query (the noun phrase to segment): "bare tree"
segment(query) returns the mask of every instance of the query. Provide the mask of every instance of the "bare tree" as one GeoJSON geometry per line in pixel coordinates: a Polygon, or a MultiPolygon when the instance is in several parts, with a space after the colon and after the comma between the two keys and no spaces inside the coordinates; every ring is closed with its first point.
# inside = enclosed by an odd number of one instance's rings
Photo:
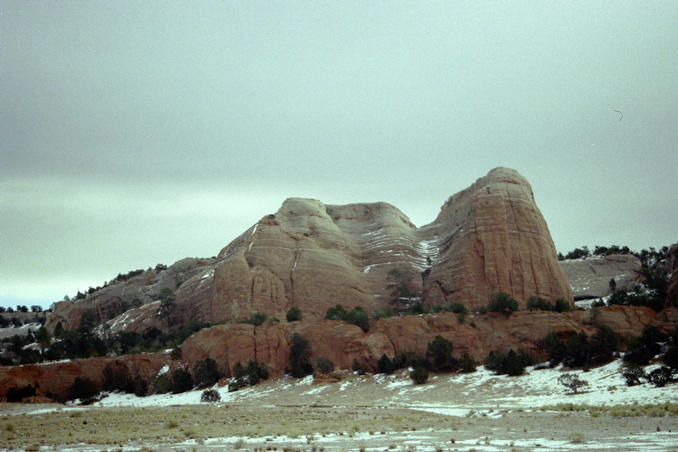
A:
{"type": "Polygon", "coordinates": [[[565,373],[558,378],[558,382],[572,391],[572,393],[577,394],[580,388],[585,386],[589,386],[587,382],[581,379],[576,375],[572,373],[565,373]]]}

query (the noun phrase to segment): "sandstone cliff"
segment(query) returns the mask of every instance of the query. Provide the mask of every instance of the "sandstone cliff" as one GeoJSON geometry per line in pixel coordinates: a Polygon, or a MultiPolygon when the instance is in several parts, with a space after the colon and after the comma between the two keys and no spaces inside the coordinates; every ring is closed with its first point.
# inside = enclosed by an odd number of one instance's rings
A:
{"type": "Polygon", "coordinates": [[[469,315],[464,323],[460,323],[457,316],[451,313],[387,318],[378,320],[366,334],[357,326],[336,321],[322,320],[285,323],[268,322],[258,327],[247,324],[226,324],[200,330],[181,345],[182,360],[170,362],[169,354],[128,355],[115,358],[103,357],[40,365],[0,366],[0,402],[11,387],[34,386],[39,401],[48,395],[65,398],[67,389],[77,377],[87,377],[101,388],[104,367],[109,364],[128,367],[131,375],[139,375],[149,384],[164,364],[170,364],[171,368],[184,367],[191,371],[196,362],[209,357],[216,361],[219,371],[226,377],[231,377],[236,363],[246,364],[252,359],[266,364],[271,375],[277,376],[283,373],[289,362],[290,338],[297,332],[309,341],[312,361],[321,356],[330,359],[339,368],[350,369],[355,361],[373,371],[378,370],[378,360],[384,354],[391,357],[406,351],[425,356],[428,344],[439,334],[454,344],[453,356],[460,357],[467,352],[478,362],[482,362],[492,350],[522,349],[543,356],[542,339],[552,331],[564,338],[583,331],[590,335],[596,331],[594,324],[609,325],[620,338],[638,337],[646,326],[655,326],[668,334],[678,328],[678,308],[668,308],[658,312],[645,307],[610,306],[598,309],[594,319],[591,311],[575,311],[564,313],[522,311],[506,316],[494,313],[469,315]]]}
{"type": "Polygon", "coordinates": [[[498,168],[446,202],[434,222],[417,229],[399,209],[387,203],[357,204],[338,206],[325,205],[315,200],[293,198],[286,200],[276,214],[267,216],[222,250],[212,268],[182,285],[177,295],[185,316],[215,321],[230,321],[248,317],[253,312],[264,312],[281,318],[290,307],[299,306],[307,318],[322,318],[329,307],[340,303],[347,307],[361,306],[370,314],[374,309],[387,307],[394,297],[392,285],[407,285],[411,301],[421,298],[426,305],[460,302],[471,308],[486,305],[492,293],[505,291],[523,303],[532,294],[549,299],[572,298],[568,282],[557,261],[555,249],[545,222],[535,204],[529,183],[514,170],[498,168]]]}
{"type": "MultiPolygon", "coordinates": [[[[343,206],[325,205],[316,200],[293,198],[287,199],[275,214],[267,215],[222,250],[216,259],[203,261],[194,266],[176,292],[175,328],[190,319],[212,322],[231,322],[246,318],[256,311],[280,318],[293,306],[299,307],[307,319],[321,319],[329,307],[340,304],[348,308],[360,306],[370,314],[376,309],[389,307],[391,303],[413,303],[420,300],[426,305],[442,305],[459,302],[471,308],[487,305],[491,293],[506,291],[523,305],[532,294],[551,300],[559,298],[573,300],[568,281],[557,261],[555,249],[546,224],[536,205],[529,182],[513,169],[497,168],[465,190],[447,200],[435,221],[418,229],[398,208],[386,203],[352,204],[343,206]],[[405,288],[396,295],[393,287],[405,288]]],[[[143,306],[131,310],[109,321],[113,331],[124,329],[140,332],[151,327],[164,327],[157,319],[157,306],[151,305],[158,283],[158,275],[147,275],[147,283],[155,292],[137,287],[127,292],[143,294],[143,306]]],[[[82,307],[101,311],[106,303],[124,295],[116,293],[98,293],[82,302],[58,305],[48,325],[53,328],[59,320],[66,326],[75,326],[82,307]]]]}
{"type": "Polygon", "coordinates": [[[339,368],[350,369],[355,359],[375,372],[378,368],[378,360],[384,353],[390,357],[406,352],[425,355],[428,345],[438,334],[451,341],[454,346],[453,356],[459,357],[468,352],[478,363],[483,361],[492,350],[522,349],[540,356],[544,353],[542,341],[547,334],[554,332],[563,337],[585,331],[589,336],[597,331],[596,325],[609,325],[620,338],[638,337],[646,326],[654,326],[667,333],[678,328],[678,309],[668,308],[658,313],[647,307],[612,306],[598,309],[595,320],[591,318],[591,311],[574,311],[565,313],[545,312],[515,312],[508,317],[494,313],[469,315],[463,324],[451,313],[384,318],[376,322],[366,334],[357,326],[336,321],[322,320],[312,322],[268,323],[258,327],[240,324],[219,325],[197,332],[182,344],[182,358],[190,368],[199,360],[210,357],[216,360],[220,371],[227,376],[231,376],[236,363],[246,364],[250,359],[266,363],[272,375],[280,375],[288,364],[291,335],[298,333],[308,340],[311,348],[311,360],[321,357],[329,358],[339,368]]]}

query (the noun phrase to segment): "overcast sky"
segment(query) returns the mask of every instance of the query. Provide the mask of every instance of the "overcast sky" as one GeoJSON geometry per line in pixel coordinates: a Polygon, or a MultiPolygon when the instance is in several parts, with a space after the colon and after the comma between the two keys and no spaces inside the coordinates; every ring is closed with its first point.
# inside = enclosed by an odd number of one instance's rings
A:
{"type": "Polygon", "coordinates": [[[418,227],[433,220],[446,199],[498,165],[515,168],[528,178],[558,250],[565,252],[581,245],[625,244],[636,250],[678,241],[678,151],[678,2],[445,1],[441,2],[264,2],[0,1],[0,305],[48,304],[113,278],[118,273],[184,258],[211,256],[263,216],[276,211],[287,196],[313,197],[327,204],[386,201],[398,206],[418,227]]]}

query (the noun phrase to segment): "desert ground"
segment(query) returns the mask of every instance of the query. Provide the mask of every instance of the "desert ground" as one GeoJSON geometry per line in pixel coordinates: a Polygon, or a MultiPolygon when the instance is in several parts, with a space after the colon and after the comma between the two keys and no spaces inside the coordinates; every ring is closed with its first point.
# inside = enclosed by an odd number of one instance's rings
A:
{"type": "Polygon", "coordinates": [[[574,372],[589,384],[581,393],[573,394],[556,381],[564,370],[528,368],[526,375],[518,377],[498,376],[482,367],[470,374],[434,374],[424,385],[414,385],[404,370],[391,375],[360,375],[343,371],[340,380],[277,378],[234,392],[216,386],[223,400],[216,403],[200,403],[201,390],[173,395],[157,395],[140,398],[125,394],[111,394],[90,406],[9,404],[0,405],[0,449],[5,450],[196,450],[302,450],[306,451],[385,450],[449,451],[559,450],[678,450],[678,393],[675,386],[656,388],[648,384],[627,387],[619,371],[621,363],[617,360],[601,368],[574,372]]]}

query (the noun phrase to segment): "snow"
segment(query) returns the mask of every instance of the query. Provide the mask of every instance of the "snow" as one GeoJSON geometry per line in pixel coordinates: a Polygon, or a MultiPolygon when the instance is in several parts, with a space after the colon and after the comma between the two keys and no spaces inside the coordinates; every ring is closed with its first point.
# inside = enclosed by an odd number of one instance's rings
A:
{"type": "Polygon", "coordinates": [[[14,327],[0,328],[0,338],[4,338],[9,337],[16,335],[23,336],[27,335],[29,331],[36,332],[40,328],[41,324],[33,322],[29,323],[23,325],[19,327],[14,327]]]}
{"type": "MultiPolygon", "coordinates": [[[[435,374],[423,385],[414,385],[405,369],[392,374],[360,375],[347,372],[340,383],[315,382],[312,375],[299,379],[284,376],[233,392],[224,387],[212,386],[220,393],[222,405],[242,404],[263,407],[288,406],[290,399],[298,406],[311,406],[316,403],[337,406],[363,405],[391,409],[405,408],[457,418],[501,418],[517,412],[550,411],[550,407],[564,402],[579,405],[602,406],[656,403],[678,403],[678,393],[672,385],[659,389],[647,383],[628,388],[621,374],[622,362],[618,360],[588,371],[565,369],[561,366],[543,369],[528,366],[525,375],[516,377],[495,374],[481,365],[471,374],[435,374]],[[557,379],[566,372],[573,373],[590,384],[580,393],[572,395],[557,379]]],[[[419,450],[437,450],[431,444],[449,446],[450,438],[457,438],[453,450],[504,451],[512,448],[532,450],[584,450],[588,449],[665,450],[676,444],[678,434],[665,430],[654,432],[654,426],[651,432],[627,433],[622,437],[614,431],[587,441],[586,437],[577,435],[577,431],[554,438],[536,432],[535,436],[507,433],[499,435],[489,431],[481,436],[465,435],[457,429],[442,432],[430,430],[383,432],[373,436],[368,432],[341,432],[322,435],[314,434],[289,437],[282,435],[259,437],[238,436],[210,438],[199,444],[200,448],[219,449],[232,449],[236,442],[241,442],[250,450],[264,445],[281,449],[291,444],[306,443],[329,451],[356,450],[367,442],[369,450],[385,450],[389,444],[413,445],[419,450]]],[[[76,411],[102,407],[164,407],[176,405],[198,405],[204,388],[179,394],[165,394],[142,397],[114,392],[87,408],[71,405],[37,409],[27,414],[76,411]]],[[[195,440],[187,439],[169,448],[179,450],[196,446],[195,440]]],[[[648,373],[660,365],[652,364],[644,369],[648,373]]],[[[166,366],[158,373],[166,373],[170,368],[166,366]]],[[[71,450],[85,450],[73,444],[71,450]]],[[[451,425],[457,425],[451,418],[451,425]]]]}

